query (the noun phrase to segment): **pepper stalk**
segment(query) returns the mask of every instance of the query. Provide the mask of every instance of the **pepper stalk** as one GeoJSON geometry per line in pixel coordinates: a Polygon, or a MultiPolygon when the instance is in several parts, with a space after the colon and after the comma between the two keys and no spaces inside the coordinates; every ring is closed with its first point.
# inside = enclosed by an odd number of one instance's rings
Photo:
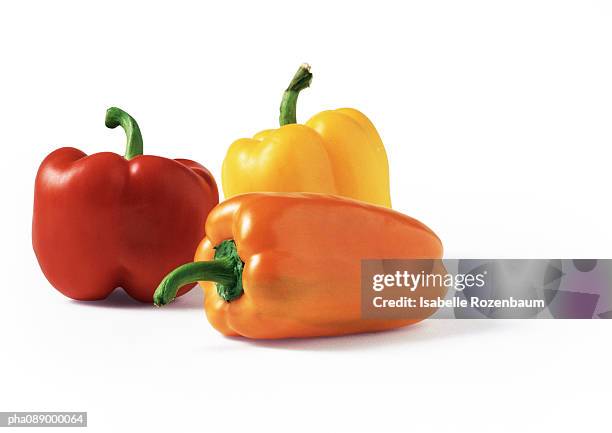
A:
{"type": "Polygon", "coordinates": [[[107,110],[105,120],[105,125],[109,128],[113,129],[120,125],[124,129],[127,139],[125,155],[125,159],[129,160],[135,157],[143,154],[143,141],[140,129],[135,119],[126,112],[116,107],[112,107],[107,110]]]}
{"type": "Polygon", "coordinates": [[[225,240],[215,248],[214,260],[188,263],[180,266],[169,273],[160,283],[153,296],[154,305],[161,306],[168,304],[174,300],[180,288],[186,285],[200,281],[212,281],[216,283],[218,295],[228,303],[238,298],[243,294],[242,273],[244,264],[238,255],[234,240],[225,240]]]}
{"type": "Polygon", "coordinates": [[[280,126],[297,123],[296,111],[297,107],[297,102],[300,91],[309,87],[312,81],[311,65],[304,63],[299,68],[288,87],[285,91],[281,103],[279,120],[280,126]]]}

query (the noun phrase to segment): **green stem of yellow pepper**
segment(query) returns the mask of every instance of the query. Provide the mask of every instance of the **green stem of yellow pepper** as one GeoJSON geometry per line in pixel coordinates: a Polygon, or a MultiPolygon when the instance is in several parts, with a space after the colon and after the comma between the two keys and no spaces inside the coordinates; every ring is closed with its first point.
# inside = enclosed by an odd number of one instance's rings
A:
{"type": "Polygon", "coordinates": [[[280,108],[280,114],[279,121],[281,126],[297,123],[296,110],[298,96],[300,91],[310,86],[312,79],[312,73],[311,73],[309,64],[302,64],[294,76],[289,86],[284,92],[280,108]]]}

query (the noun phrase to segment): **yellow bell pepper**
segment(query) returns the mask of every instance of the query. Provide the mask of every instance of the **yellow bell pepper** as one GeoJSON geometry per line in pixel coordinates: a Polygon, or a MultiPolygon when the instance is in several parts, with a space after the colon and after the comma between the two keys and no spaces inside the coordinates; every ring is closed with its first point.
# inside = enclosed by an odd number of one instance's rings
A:
{"type": "Polygon", "coordinates": [[[280,128],[260,132],[251,139],[243,138],[236,141],[231,145],[224,160],[222,170],[222,185],[226,198],[249,192],[312,192],[339,195],[391,208],[388,161],[384,145],[372,122],[363,113],[351,108],[324,111],[315,115],[303,125],[296,124],[296,108],[299,92],[310,85],[312,78],[309,65],[302,65],[284,93],[280,110],[280,128]]]}

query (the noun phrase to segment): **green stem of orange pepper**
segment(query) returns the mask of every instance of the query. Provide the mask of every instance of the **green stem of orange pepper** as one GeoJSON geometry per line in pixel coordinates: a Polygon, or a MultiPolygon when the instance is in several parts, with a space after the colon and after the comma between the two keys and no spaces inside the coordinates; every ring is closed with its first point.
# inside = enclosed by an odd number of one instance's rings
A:
{"type": "Polygon", "coordinates": [[[220,297],[229,302],[241,296],[243,292],[242,281],[242,275],[243,263],[238,255],[234,241],[227,240],[216,246],[214,260],[188,263],[178,267],[169,273],[162,281],[154,293],[153,300],[156,306],[166,305],[174,300],[179,289],[185,285],[200,281],[213,281],[217,283],[217,291],[220,297]]]}

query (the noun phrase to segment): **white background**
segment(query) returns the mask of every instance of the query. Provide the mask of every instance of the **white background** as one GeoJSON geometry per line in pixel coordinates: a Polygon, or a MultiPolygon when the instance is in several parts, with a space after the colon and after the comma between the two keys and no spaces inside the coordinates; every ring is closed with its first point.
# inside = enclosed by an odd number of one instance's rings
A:
{"type": "Polygon", "coordinates": [[[445,242],[446,257],[565,258],[609,258],[612,251],[609,160],[612,137],[612,3],[601,1],[520,1],[336,2],[311,0],[293,3],[279,1],[145,4],[121,2],[16,2],[0,6],[0,157],[2,268],[0,303],[0,411],[51,410],[88,410],[90,431],[334,431],[454,431],[458,432],[575,431],[609,428],[610,346],[612,324],[604,321],[429,321],[412,328],[376,335],[275,342],[256,342],[224,338],[210,327],[203,314],[199,289],[162,311],[136,304],[117,292],[109,301],[85,305],[64,298],[46,282],[31,250],[32,185],[39,162],[55,147],[70,145],[88,152],[123,151],[124,133],[104,128],[104,109],[115,104],[134,115],[142,128],[146,153],[199,160],[219,179],[224,151],[233,140],[276,125],[280,94],[301,62],[311,62],[315,81],[300,97],[298,118],[303,121],[319,110],[347,106],[359,108],[374,121],[388,149],[394,207],[429,224],[445,242]]]}

